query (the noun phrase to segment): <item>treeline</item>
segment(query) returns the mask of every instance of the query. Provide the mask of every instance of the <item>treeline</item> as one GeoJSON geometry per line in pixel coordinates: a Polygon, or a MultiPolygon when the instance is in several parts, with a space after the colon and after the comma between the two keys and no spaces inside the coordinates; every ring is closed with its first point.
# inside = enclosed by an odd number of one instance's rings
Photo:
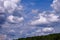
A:
{"type": "Polygon", "coordinates": [[[40,36],[32,37],[22,38],[16,39],[19,40],[60,40],[60,33],[55,33],[57,34],[51,34],[44,36],[40,36]]]}

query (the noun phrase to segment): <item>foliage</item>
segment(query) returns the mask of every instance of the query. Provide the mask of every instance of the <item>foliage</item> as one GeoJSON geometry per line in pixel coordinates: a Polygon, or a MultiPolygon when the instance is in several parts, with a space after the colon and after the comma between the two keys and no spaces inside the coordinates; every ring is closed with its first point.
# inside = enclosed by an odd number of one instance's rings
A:
{"type": "Polygon", "coordinates": [[[55,33],[57,34],[51,34],[43,36],[38,36],[32,37],[22,38],[16,39],[19,40],[60,40],[60,33],[55,33]]]}

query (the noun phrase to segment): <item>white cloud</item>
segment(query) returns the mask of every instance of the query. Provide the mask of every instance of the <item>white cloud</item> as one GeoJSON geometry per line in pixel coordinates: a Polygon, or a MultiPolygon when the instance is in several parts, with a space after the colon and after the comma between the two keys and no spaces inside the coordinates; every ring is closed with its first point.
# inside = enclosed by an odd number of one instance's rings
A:
{"type": "Polygon", "coordinates": [[[13,18],[15,17],[11,15],[12,16],[7,17],[8,21],[13,22],[14,22],[13,18]]]}
{"type": "Polygon", "coordinates": [[[58,12],[60,11],[60,0],[53,0],[53,3],[51,5],[54,10],[58,12]]]}
{"type": "Polygon", "coordinates": [[[31,22],[32,25],[41,24],[47,23],[47,19],[45,17],[41,16],[40,17],[40,18],[31,22]]]}
{"type": "Polygon", "coordinates": [[[47,14],[46,12],[42,12],[44,13],[39,13],[38,18],[38,19],[32,21],[31,24],[32,25],[44,24],[51,23],[52,22],[56,22],[60,20],[58,17],[60,16],[54,14],[54,13],[47,14]]]}
{"type": "Polygon", "coordinates": [[[11,1],[4,1],[4,7],[9,13],[15,10],[17,6],[17,4],[16,4],[11,1]]]}
{"type": "Polygon", "coordinates": [[[45,27],[47,28],[43,28],[42,31],[43,32],[48,33],[46,32],[50,33],[48,32],[54,32],[54,28],[50,27],[45,27]]]}
{"type": "Polygon", "coordinates": [[[60,17],[54,14],[50,14],[48,20],[48,21],[53,22],[59,21],[60,19],[57,17],[60,17]]]}
{"type": "Polygon", "coordinates": [[[15,23],[19,23],[25,19],[23,17],[19,17],[11,15],[8,17],[7,18],[8,22],[15,23]]]}
{"type": "Polygon", "coordinates": [[[2,7],[2,9],[1,8],[0,10],[5,11],[3,12],[13,13],[15,10],[16,8],[17,10],[20,5],[17,4],[20,3],[21,0],[0,0],[0,8],[2,7]],[[3,8],[5,10],[2,10],[3,8]]]}

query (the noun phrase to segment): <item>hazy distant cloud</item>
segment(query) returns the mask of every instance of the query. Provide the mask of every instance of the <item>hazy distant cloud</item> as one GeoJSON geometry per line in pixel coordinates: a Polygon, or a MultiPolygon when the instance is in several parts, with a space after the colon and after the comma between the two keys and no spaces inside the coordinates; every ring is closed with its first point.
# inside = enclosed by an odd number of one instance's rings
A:
{"type": "Polygon", "coordinates": [[[15,32],[15,30],[11,29],[13,30],[9,30],[9,32],[15,32]]]}
{"type": "Polygon", "coordinates": [[[19,11],[23,10],[23,6],[21,4],[18,8],[17,6],[17,10],[19,11]]]}
{"type": "Polygon", "coordinates": [[[39,10],[37,9],[32,9],[32,13],[38,13],[39,10]]]}

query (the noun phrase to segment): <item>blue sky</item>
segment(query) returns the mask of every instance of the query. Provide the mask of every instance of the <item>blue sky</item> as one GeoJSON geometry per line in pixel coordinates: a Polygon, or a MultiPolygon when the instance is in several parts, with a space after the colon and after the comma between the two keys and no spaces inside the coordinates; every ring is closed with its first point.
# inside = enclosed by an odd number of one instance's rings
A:
{"type": "Polygon", "coordinates": [[[51,10],[50,4],[51,4],[53,0],[22,0],[23,5],[24,4],[28,7],[35,9],[46,10],[51,10]]]}
{"type": "Polygon", "coordinates": [[[60,33],[60,20],[59,22],[60,18],[60,4],[59,6],[60,2],[59,0],[0,0],[0,37],[2,37],[2,39],[7,40],[11,40],[17,38],[22,38],[36,36],[47,35],[53,33],[60,33]]]}

